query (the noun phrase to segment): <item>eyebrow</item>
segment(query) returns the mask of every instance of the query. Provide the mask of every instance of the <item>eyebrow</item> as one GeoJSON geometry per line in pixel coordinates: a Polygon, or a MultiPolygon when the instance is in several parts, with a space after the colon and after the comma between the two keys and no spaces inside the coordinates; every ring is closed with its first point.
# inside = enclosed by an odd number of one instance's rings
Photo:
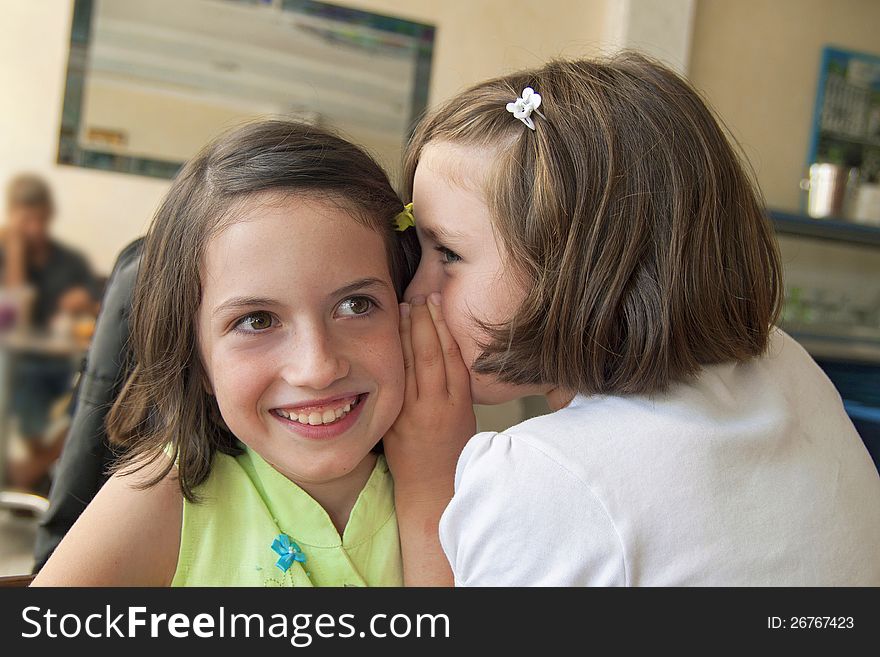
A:
{"type": "MultiPolygon", "coordinates": [[[[226,299],[214,309],[212,314],[216,315],[231,310],[256,307],[256,306],[271,307],[277,307],[283,305],[280,301],[266,297],[248,296],[239,296],[226,299]]],[[[384,280],[373,277],[358,279],[339,288],[330,293],[327,297],[332,298],[349,295],[355,292],[375,288],[391,289],[389,284],[384,280]]]]}
{"type": "Polygon", "coordinates": [[[421,230],[429,239],[439,244],[446,244],[451,243],[453,244],[466,242],[468,239],[466,235],[459,231],[453,231],[440,227],[434,227],[422,225],[416,222],[417,230],[421,230]]]}
{"type": "Polygon", "coordinates": [[[373,277],[366,277],[355,281],[339,288],[330,294],[329,297],[335,297],[344,296],[358,291],[379,288],[383,288],[387,290],[391,290],[391,286],[385,281],[381,279],[373,277]]]}
{"type": "Polygon", "coordinates": [[[226,311],[231,310],[257,306],[280,306],[281,304],[276,300],[264,297],[246,296],[239,296],[225,300],[214,309],[212,314],[216,315],[226,311]]]}

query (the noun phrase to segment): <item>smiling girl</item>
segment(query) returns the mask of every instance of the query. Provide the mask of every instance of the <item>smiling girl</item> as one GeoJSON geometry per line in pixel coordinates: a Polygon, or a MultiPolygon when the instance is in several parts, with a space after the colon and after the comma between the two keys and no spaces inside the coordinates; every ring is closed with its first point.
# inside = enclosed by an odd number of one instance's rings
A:
{"type": "Polygon", "coordinates": [[[197,585],[352,586],[404,584],[404,576],[392,480],[384,456],[375,449],[401,410],[405,379],[400,340],[398,299],[409,278],[415,257],[414,235],[393,231],[402,205],[379,166],[360,149],[316,127],[271,120],[241,128],[210,145],[186,165],[173,184],[147,235],[133,309],[134,370],[108,417],[109,433],[130,450],[124,467],[101,490],[40,573],[36,585],[197,585]]]}

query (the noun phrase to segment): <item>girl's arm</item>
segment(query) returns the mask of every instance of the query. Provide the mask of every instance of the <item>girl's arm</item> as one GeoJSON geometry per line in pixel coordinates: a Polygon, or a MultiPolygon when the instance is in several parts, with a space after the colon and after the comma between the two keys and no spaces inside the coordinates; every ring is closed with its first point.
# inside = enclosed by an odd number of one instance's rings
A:
{"type": "Polygon", "coordinates": [[[400,331],[405,363],[406,389],[404,405],[400,415],[383,440],[385,454],[395,482],[395,498],[403,562],[405,585],[410,586],[453,586],[453,576],[439,541],[439,519],[453,495],[456,462],[467,440],[475,433],[476,422],[471,401],[469,375],[458,348],[442,316],[439,294],[434,293],[428,300],[416,298],[409,304],[401,304],[400,331]]]}
{"type": "Polygon", "coordinates": [[[132,475],[121,476],[117,473],[108,480],[72,527],[35,579],[31,586],[169,586],[177,565],[182,517],[182,496],[175,476],[171,474],[154,486],[146,489],[138,489],[138,484],[148,479],[162,464],[157,462],[132,475]]]}

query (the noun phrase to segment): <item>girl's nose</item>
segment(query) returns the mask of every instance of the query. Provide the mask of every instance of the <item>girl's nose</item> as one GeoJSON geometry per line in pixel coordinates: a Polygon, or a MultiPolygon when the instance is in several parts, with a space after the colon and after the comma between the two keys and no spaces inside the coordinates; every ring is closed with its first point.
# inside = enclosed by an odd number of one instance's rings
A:
{"type": "Polygon", "coordinates": [[[426,297],[433,292],[440,292],[440,283],[439,278],[430,271],[431,268],[424,255],[423,256],[412,280],[404,292],[404,300],[408,302],[415,296],[421,296],[426,297]]]}
{"type": "Polygon", "coordinates": [[[290,348],[285,351],[282,376],[287,383],[293,386],[321,390],[327,388],[337,381],[347,376],[350,371],[350,363],[347,357],[338,351],[331,338],[322,330],[313,329],[306,331],[301,331],[290,338],[290,348]]]}

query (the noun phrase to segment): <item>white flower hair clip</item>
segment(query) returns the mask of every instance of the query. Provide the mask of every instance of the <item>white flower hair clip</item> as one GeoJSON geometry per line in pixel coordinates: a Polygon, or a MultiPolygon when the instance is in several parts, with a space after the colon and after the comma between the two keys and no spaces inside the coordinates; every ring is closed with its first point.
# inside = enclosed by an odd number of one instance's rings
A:
{"type": "Polygon", "coordinates": [[[542,118],[546,118],[538,109],[542,101],[541,96],[530,87],[523,88],[522,96],[517,98],[514,102],[507,103],[506,109],[529,128],[534,131],[535,126],[530,114],[534,112],[542,118]]]}

